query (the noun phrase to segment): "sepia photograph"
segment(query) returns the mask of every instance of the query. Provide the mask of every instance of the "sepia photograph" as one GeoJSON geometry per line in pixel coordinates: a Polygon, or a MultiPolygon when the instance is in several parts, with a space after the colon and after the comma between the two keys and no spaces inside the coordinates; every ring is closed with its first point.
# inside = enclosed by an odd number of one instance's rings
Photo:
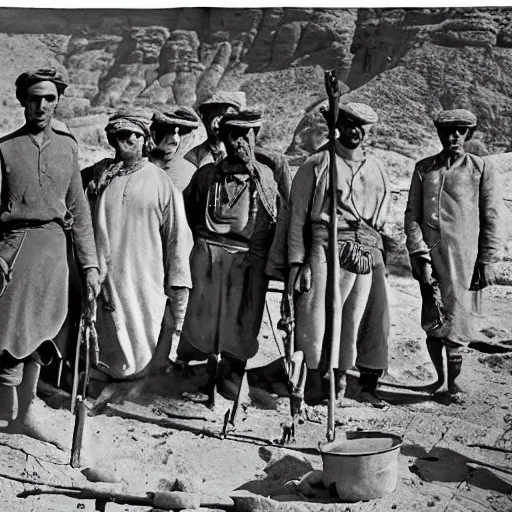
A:
{"type": "Polygon", "coordinates": [[[133,2],[8,3],[0,0],[0,512],[159,512],[163,511],[258,512],[512,512],[512,5],[481,6],[474,2],[339,5],[313,2],[133,2]]]}

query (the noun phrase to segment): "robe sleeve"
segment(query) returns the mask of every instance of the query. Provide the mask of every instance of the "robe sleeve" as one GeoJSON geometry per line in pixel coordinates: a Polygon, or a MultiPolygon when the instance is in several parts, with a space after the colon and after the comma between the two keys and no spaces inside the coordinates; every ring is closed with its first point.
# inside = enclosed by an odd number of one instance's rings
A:
{"type": "Polygon", "coordinates": [[[290,204],[289,213],[290,217],[288,233],[288,265],[304,263],[307,251],[305,237],[305,229],[308,223],[309,208],[315,182],[314,164],[310,159],[302,164],[293,180],[290,195],[290,204]]]}
{"type": "Polygon", "coordinates": [[[499,189],[499,185],[495,170],[489,162],[486,162],[481,178],[480,185],[479,207],[480,215],[480,222],[479,243],[477,261],[484,264],[496,263],[499,259],[499,253],[501,246],[501,218],[500,211],[502,203],[502,198],[499,189]]]}
{"type": "Polygon", "coordinates": [[[197,227],[204,224],[206,200],[209,184],[209,179],[214,173],[214,168],[213,164],[207,164],[195,172],[191,180],[187,186],[183,191],[183,197],[187,222],[195,237],[195,232],[197,227]]]}
{"type": "Polygon", "coordinates": [[[268,256],[265,272],[272,279],[283,281],[287,279],[288,263],[288,245],[287,240],[290,215],[289,208],[289,203],[290,191],[292,180],[289,166],[284,155],[276,154],[275,157],[276,169],[273,174],[278,187],[279,197],[279,207],[273,241],[268,256]]]}
{"type": "Polygon", "coordinates": [[[406,245],[410,255],[422,255],[429,259],[430,250],[424,239],[421,227],[423,211],[423,190],[422,179],[416,167],[413,174],[409,192],[407,205],[404,218],[404,228],[406,236],[406,245]]]}
{"type": "Polygon", "coordinates": [[[192,288],[192,284],[189,260],[190,253],[193,245],[192,234],[188,225],[185,210],[182,194],[178,191],[169,179],[168,181],[169,191],[169,199],[165,204],[163,210],[163,218],[161,232],[164,257],[165,281],[165,289],[167,296],[171,297],[171,287],[181,287],[192,288]]]}
{"type": "Polygon", "coordinates": [[[72,173],[70,183],[66,196],[66,206],[73,217],[72,229],[74,244],[78,261],[82,269],[95,268],[99,268],[91,217],[90,211],[85,196],[82,186],[82,182],[78,159],[78,150],[73,151],[72,173]]]}
{"type": "Polygon", "coordinates": [[[391,202],[391,186],[388,174],[382,162],[379,160],[377,164],[381,174],[383,182],[383,190],[384,188],[382,199],[377,212],[376,213],[374,223],[374,227],[378,232],[383,232],[386,221],[388,215],[391,202]]]}

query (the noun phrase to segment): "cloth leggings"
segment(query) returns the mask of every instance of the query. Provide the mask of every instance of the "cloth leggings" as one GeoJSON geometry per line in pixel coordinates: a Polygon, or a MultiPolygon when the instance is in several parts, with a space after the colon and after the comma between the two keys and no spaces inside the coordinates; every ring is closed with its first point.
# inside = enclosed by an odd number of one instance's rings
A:
{"type": "Polygon", "coordinates": [[[44,342],[37,350],[27,357],[23,359],[17,359],[10,354],[9,352],[5,351],[0,354],[0,385],[4,386],[15,387],[19,386],[22,381],[25,362],[26,363],[33,361],[42,366],[49,365],[52,361],[55,349],[52,342],[44,342]]]}

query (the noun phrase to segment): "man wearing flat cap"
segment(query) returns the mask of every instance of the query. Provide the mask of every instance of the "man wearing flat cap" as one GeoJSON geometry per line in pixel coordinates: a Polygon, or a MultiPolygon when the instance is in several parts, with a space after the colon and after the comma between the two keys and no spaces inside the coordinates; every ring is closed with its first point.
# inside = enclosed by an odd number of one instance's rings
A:
{"type": "Polygon", "coordinates": [[[405,216],[405,229],[413,276],[419,282],[423,300],[421,322],[427,336],[427,348],[437,373],[437,381],[432,387],[433,392],[441,388],[445,380],[442,349],[446,346],[447,364],[447,384],[450,395],[456,395],[461,390],[455,382],[461,371],[462,359],[461,349],[476,338],[474,319],[478,292],[496,281],[494,264],[499,260],[500,238],[500,199],[496,177],[492,168],[478,156],[466,152],[464,145],[472,136],[477,124],[477,119],[473,113],[463,108],[441,112],[435,122],[443,150],[438,154],[417,162],[413,173],[405,216]]]}
{"type": "MultiPolygon", "coordinates": [[[[381,161],[372,156],[364,154],[361,145],[365,135],[365,127],[378,121],[377,113],[370,107],[360,103],[340,103],[337,126],[338,136],[335,145],[338,180],[338,241],[340,257],[340,288],[342,300],[342,312],[334,335],[340,338],[339,362],[335,372],[338,397],[343,398],[346,386],[346,371],[355,364],[360,372],[360,399],[381,408],[384,404],[375,393],[378,379],[388,364],[388,339],[390,324],[381,232],[384,225],[390,202],[390,187],[387,174],[381,161]],[[348,247],[356,248],[354,265],[349,265],[342,256],[348,247]]],[[[295,335],[296,349],[303,351],[307,368],[305,400],[312,404],[324,401],[328,392],[328,382],[324,379],[329,356],[326,352],[327,328],[326,320],[327,267],[328,228],[330,220],[329,165],[330,156],[327,146],[323,146],[302,164],[293,180],[290,198],[290,219],[288,231],[288,261],[290,266],[289,289],[295,291],[295,335]]]]}
{"type": "Polygon", "coordinates": [[[177,189],[182,192],[190,181],[197,168],[185,158],[190,149],[196,146],[204,137],[200,129],[200,119],[192,108],[180,106],[170,111],[154,113],[150,129],[152,137],[156,145],[150,156],[150,161],[162,168],[167,174],[177,189]]]}
{"type": "Polygon", "coordinates": [[[182,197],[164,171],[147,160],[153,145],[149,129],[149,120],[132,113],[120,112],[110,118],[106,128],[107,139],[115,150],[114,158],[105,159],[92,167],[93,178],[86,189],[92,213],[100,270],[101,291],[98,302],[97,327],[101,359],[109,368],[104,370],[105,374],[114,379],[135,379],[167,368],[173,333],[179,336],[191,285],[189,256],[192,245],[192,236],[187,224],[182,197]]]}
{"type": "Polygon", "coordinates": [[[45,432],[42,405],[35,397],[41,365],[49,362],[55,354],[53,341],[65,322],[68,306],[68,269],[65,231],[71,231],[79,264],[84,273],[87,294],[96,296],[99,290],[99,273],[91,219],[81,185],[77,143],[65,124],[54,119],[54,113],[67,84],[53,68],[22,73],[16,81],[16,96],[25,110],[26,123],[22,128],[0,139],[0,423],[12,432],[22,432],[59,445],[63,444],[45,432]]]}
{"type": "Polygon", "coordinates": [[[200,167],[183,193],[188,220],[193,232],[195,243],[191,256],[191,267],[193,284],[177,357],[182,361],[201,360],[212,354],[221,354],[227,377],[222,385],[227,384],[226,393],[233,392],[244,373],[247,360],[255,355],[258,349],[258,336],[264,307],[268,281],[264,271],[268,253],[273,236],[277,213],[278,191],[270,169],[256,160],[254,153],[256,136],[261,126],[261,116],[253,111],[223,115],[218,129],[228,154],[225,159],[200,167]],[[233,382],[235,387],[228,388],[233,382]]]}
{"type": "MultiPolygon", "coordinates": [[[[244,92],[217,91],[214,95],[201,102],[197,108],[207,132],[207,139],[199,145],[190,150],[184,158],[190,162],[198,169],[207,164],[214,163],[226,157],[226,150],[219,134],[219,123],[224,115],[238,112],[244,108],[246,103],[246,97],[244,92]]],[[[291,184],[291,173],[285,156],[277,152],[255,147],[255,154],[256,160],[271,169],[278,188],[280,201],[279,210],[279,217],[277,223],[274,243],[270,251],[266,271],[271,278],[282,281],[286,279],[287,273],[286,255],[281,247],[286,247],[286,230],[288,219],[288,213],[287,209],[291,184]]]]}

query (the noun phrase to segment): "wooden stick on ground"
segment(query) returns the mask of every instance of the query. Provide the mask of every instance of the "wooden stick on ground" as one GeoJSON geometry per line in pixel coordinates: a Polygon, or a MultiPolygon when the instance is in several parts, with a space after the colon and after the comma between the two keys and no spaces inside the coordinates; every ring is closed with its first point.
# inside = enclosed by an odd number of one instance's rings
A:
{"type": "Polygon", "coordinates": [[[504,453],[512,453],[512,449],[503,448],[485,444],[477,443],[473,443],[471,444],[467,444],[468,447],[475,447],[488,450],[496,451],[504,453]]]}

